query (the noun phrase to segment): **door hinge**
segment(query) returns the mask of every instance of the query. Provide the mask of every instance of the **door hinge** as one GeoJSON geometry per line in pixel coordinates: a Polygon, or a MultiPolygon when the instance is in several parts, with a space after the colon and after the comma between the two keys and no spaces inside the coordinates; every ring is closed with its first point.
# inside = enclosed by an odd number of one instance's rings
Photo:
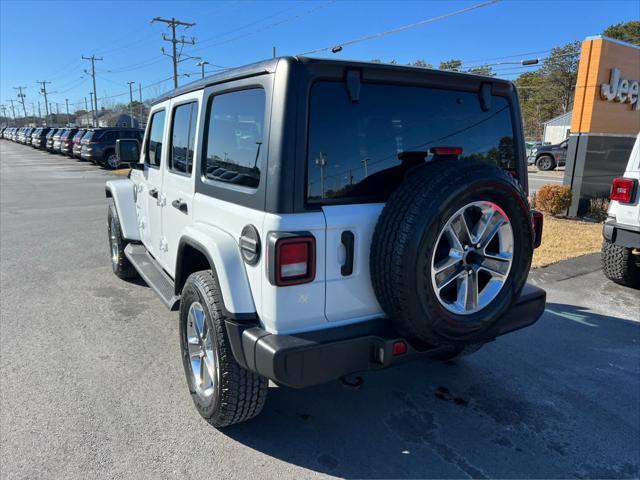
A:
{"type": "Polygon", "coordinates": [[[166,252],[168,251],[168,243],[165,237],[160,241],[160,247],[159,247],[161,251],[166,252]]]}

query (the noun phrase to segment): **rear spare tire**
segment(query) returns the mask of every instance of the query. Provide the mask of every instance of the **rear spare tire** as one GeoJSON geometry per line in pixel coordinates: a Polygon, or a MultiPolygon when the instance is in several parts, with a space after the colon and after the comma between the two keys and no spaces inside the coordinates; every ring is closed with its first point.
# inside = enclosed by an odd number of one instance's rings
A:
{"type": "Polygon", "coordinates": [[[371,248],[370,265],[373,288],[381,306],[402,335],[434,345],[458,343],[472,343],[495,324],[517,298],[527,278],[533,251],[533,236],[527,199],[519,184],[497,167],[473,161],[435,161],[412,171],[388,200],[376,225],[371,248]]]}

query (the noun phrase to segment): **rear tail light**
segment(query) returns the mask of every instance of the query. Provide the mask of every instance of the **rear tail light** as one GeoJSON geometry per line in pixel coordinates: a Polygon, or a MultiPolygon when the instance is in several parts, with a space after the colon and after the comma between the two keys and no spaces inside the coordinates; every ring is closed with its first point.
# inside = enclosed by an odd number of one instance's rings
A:
{"type": "Polygon", "coordinates": [[[463,148],[461,147],[436,147],[432,148],[432,153],[439,156],[459,156],[462,154],[463,148]]]}
{"type": "Polygon", "coordinates": [[[633,196],[635,189],[636,183],[636,179],[621,178],[617,178],[613,180],[611,189],[610,200],[614,200],[623,203],[631,203],[633,200],[633,196]]]}
{"type": "Polygon", "coordinates": [[[543,219],[544,221],[543,214],[539,211],[535,210],[531,210],[531,218],[533,230],[534,237],[533,244],[533,249],[537,248],[541,245],[543,229],[543,219]]]}
{"type": "Polygon", "coordinates": [[[315,277],[315,239],[312,235],[296,236],[285,235],[275,239],[273,270],[271,278],[275,281],[271,282],[278,286],[285,286],[312,282],[315,277]]]}
{"type": "Polygon", "coordinates": [[[398,356],[406,354],[408,349],[406,342],[405,342],[401,340],[393,343],[392,350],[392,355],[394,356],[398,356]]]}

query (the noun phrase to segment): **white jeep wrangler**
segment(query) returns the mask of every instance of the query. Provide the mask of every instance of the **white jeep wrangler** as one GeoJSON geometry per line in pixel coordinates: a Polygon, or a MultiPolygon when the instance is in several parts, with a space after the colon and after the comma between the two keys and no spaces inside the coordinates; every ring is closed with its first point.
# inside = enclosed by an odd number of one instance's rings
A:
{"type": "Polygon", "coordinates": [[[200,414],[217,428],[252,418],[262,410],[270,379],[283,386],[304,387],[340,378],[352,373],[383,368],[414,358],[448,359],[474,350],[501,335],[535,323],[545,308],[545,291],[525,284],[533,251],[541,235],[541,217],[530,213],[527,200],[527,171],[518,100],[513,84],[499,79],[400,66],[302,58],[279,58],[231,70],[176,89],[153,103],[142,147],[134,140],[120,140],[116,148],[122,162],[135,162],[129,178],[107,182],[109,240],[114,273],[124,279],[140,274],[170,309],[179,309],[181,350],[189,390],[200,414]]]}
{"type": "Polygon", "coordinates": [[[608,217],[603,227],[603,242],[601,256],[602,268],[606,277],[617,283],[631,287],[640,288],[640,191],[639,187],[640,177],[640,136],[638,134],[623,176],[613,180],[610,197],[610,205],[608,211],[608,217]]]}

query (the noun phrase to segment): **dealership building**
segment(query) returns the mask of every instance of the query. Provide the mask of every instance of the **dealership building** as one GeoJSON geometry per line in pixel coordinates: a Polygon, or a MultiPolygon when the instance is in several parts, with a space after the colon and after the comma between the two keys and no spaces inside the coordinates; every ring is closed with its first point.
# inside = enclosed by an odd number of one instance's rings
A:
{"type": "Polygon", "coordinates": [[[575,216],[583,213],[588,209],[589,199],[595,197],[608,197],[612,179],[624,172],[634,141],[640,130],[640,47],[601,36],[589,37],[583,42],[576,84],[570,128],[566,165],[563,183],[572,187],[573,202],[568,215],[575,216]]]}

